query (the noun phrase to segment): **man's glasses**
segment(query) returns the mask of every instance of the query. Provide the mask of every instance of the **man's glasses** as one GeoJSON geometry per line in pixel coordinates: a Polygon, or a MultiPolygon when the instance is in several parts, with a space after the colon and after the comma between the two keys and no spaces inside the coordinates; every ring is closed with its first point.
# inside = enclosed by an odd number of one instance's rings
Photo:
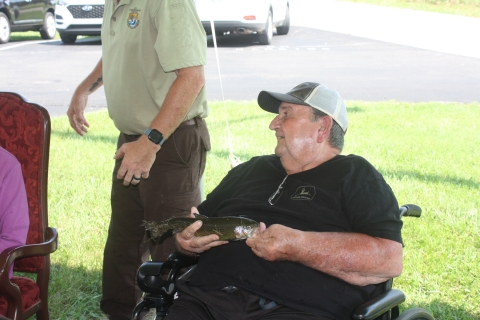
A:
{"type": "Polygon", "coordinates": [[[285,184],[286,178],[287,180],[288,174],[281,183],[276,191],[269,197],[268,201],[270,205],[274,205],[281,196],[282,195],[285,184]]]}

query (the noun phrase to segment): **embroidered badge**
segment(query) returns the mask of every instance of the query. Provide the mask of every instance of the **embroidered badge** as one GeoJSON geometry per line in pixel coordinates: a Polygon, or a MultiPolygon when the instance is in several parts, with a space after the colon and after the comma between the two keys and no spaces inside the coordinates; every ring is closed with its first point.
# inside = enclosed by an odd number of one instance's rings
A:
{"type": "Polygon", "coordinates": [[[141,11],[135,7],[134,9],[130,9],[131,12],[130,13],[127,20],[127,25],[128,23],[129,28],[133,29],[137,27],[138,26],[140,21],[139,18],[139,13],[137,12],[141,11]]]}
{"type": "Polygon", "coordinates": [[[312,200],[316,194],[315,187],[311,186],[302,186],[298,188],[297,189],[290,199],[294,200],[312,200]]]}

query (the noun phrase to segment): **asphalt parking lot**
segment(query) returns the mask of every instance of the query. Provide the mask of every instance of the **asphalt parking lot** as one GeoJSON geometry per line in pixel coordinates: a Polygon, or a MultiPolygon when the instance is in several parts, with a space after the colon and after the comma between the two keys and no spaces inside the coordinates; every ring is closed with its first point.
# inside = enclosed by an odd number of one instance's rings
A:
{"type": "MultiPolygon", "coordinates": [[[[471,27],[480,27],[480,19],[419,12],[335,1],[291,0],[292,26],[290,33],[285,36],[275,36],[271,46],[262,46],[248,38],[222,37],[217,38],[220,75],[213,41],[209,40],[208,63],[205,67],[209,100],[254,100],[261,89],[284,91],[303,81],[315,81],[324,83],[337,90],[348,100],[382,101],[387,100],[410,101],[454,101],[463,102],[480,101],[480,46],[478,41],[471,41],[469,31],[471,27]],[[408,24],[399,24],[409,18],[408,24]],[[382,19],[370,18],[381,15],[382,19]],[[447,33],[444,25],[450,26],[447,33]],[[312,6],[317,6],[316,10],[310,10],[312,6]]],[[[101,42],[97,39],[84,39],[71,46],[64,45],[58,40],[13,42],[0,46],[0,56],[4,62],[0,72],[0,90],[18,92],[30,100],[45,106],[53,116],[65,114],[71,95],[78,84],[93,68],[101,56],[101,42]]],[[[89,111],[107,107],[102,89],[90,96],[89,111]]]]}

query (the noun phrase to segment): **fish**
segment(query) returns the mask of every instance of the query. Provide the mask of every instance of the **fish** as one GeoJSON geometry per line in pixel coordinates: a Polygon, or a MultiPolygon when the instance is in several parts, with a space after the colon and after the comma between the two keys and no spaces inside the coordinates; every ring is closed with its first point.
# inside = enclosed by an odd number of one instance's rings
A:
{"type": "Polygon", "coordinates": [[[152,238],[156,238],[160,236],[171,229],[174,234],[180,232],[196,221],[201,220],[203,223],[200,229],[195,232],[195,236],[205,236],[213,234],[217,234],[220,241],[237,241],[253,237],[259,225],[259,223],[251,219],[239,216],[209,217],[195,213],[195,218],[183,217],[173,217],[163,221],[144,221],[143,226],[149,231],[152,238]]]}

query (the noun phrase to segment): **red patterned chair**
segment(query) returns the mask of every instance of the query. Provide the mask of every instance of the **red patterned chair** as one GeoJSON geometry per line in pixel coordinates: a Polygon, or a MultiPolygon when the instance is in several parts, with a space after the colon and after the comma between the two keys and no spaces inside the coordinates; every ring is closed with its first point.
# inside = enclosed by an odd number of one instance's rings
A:
{"type": "Polygon", "coordinates": [[[10,248],[0,253],[0,317],[5,316],[9,319],[26,319],[36,314],[38,320],[49,319],[48,306],[48,287],[50,272],[50,256],[57,248],[58,233],[56,229],[48,227],[47,208],[47,187],[50,133],[50,118],[48,112],[41,106],[27,102],[23,97],[17,94],[0,92],[0,145],[18,158],[21,164],[26,188],[29,208],[30,224],[26,245],[10,248]],[[9,271],[13,262],[15,262],[14,271],[33,274],[36,281],[26,277],[15,276],[9,280],[9,271]]]}

